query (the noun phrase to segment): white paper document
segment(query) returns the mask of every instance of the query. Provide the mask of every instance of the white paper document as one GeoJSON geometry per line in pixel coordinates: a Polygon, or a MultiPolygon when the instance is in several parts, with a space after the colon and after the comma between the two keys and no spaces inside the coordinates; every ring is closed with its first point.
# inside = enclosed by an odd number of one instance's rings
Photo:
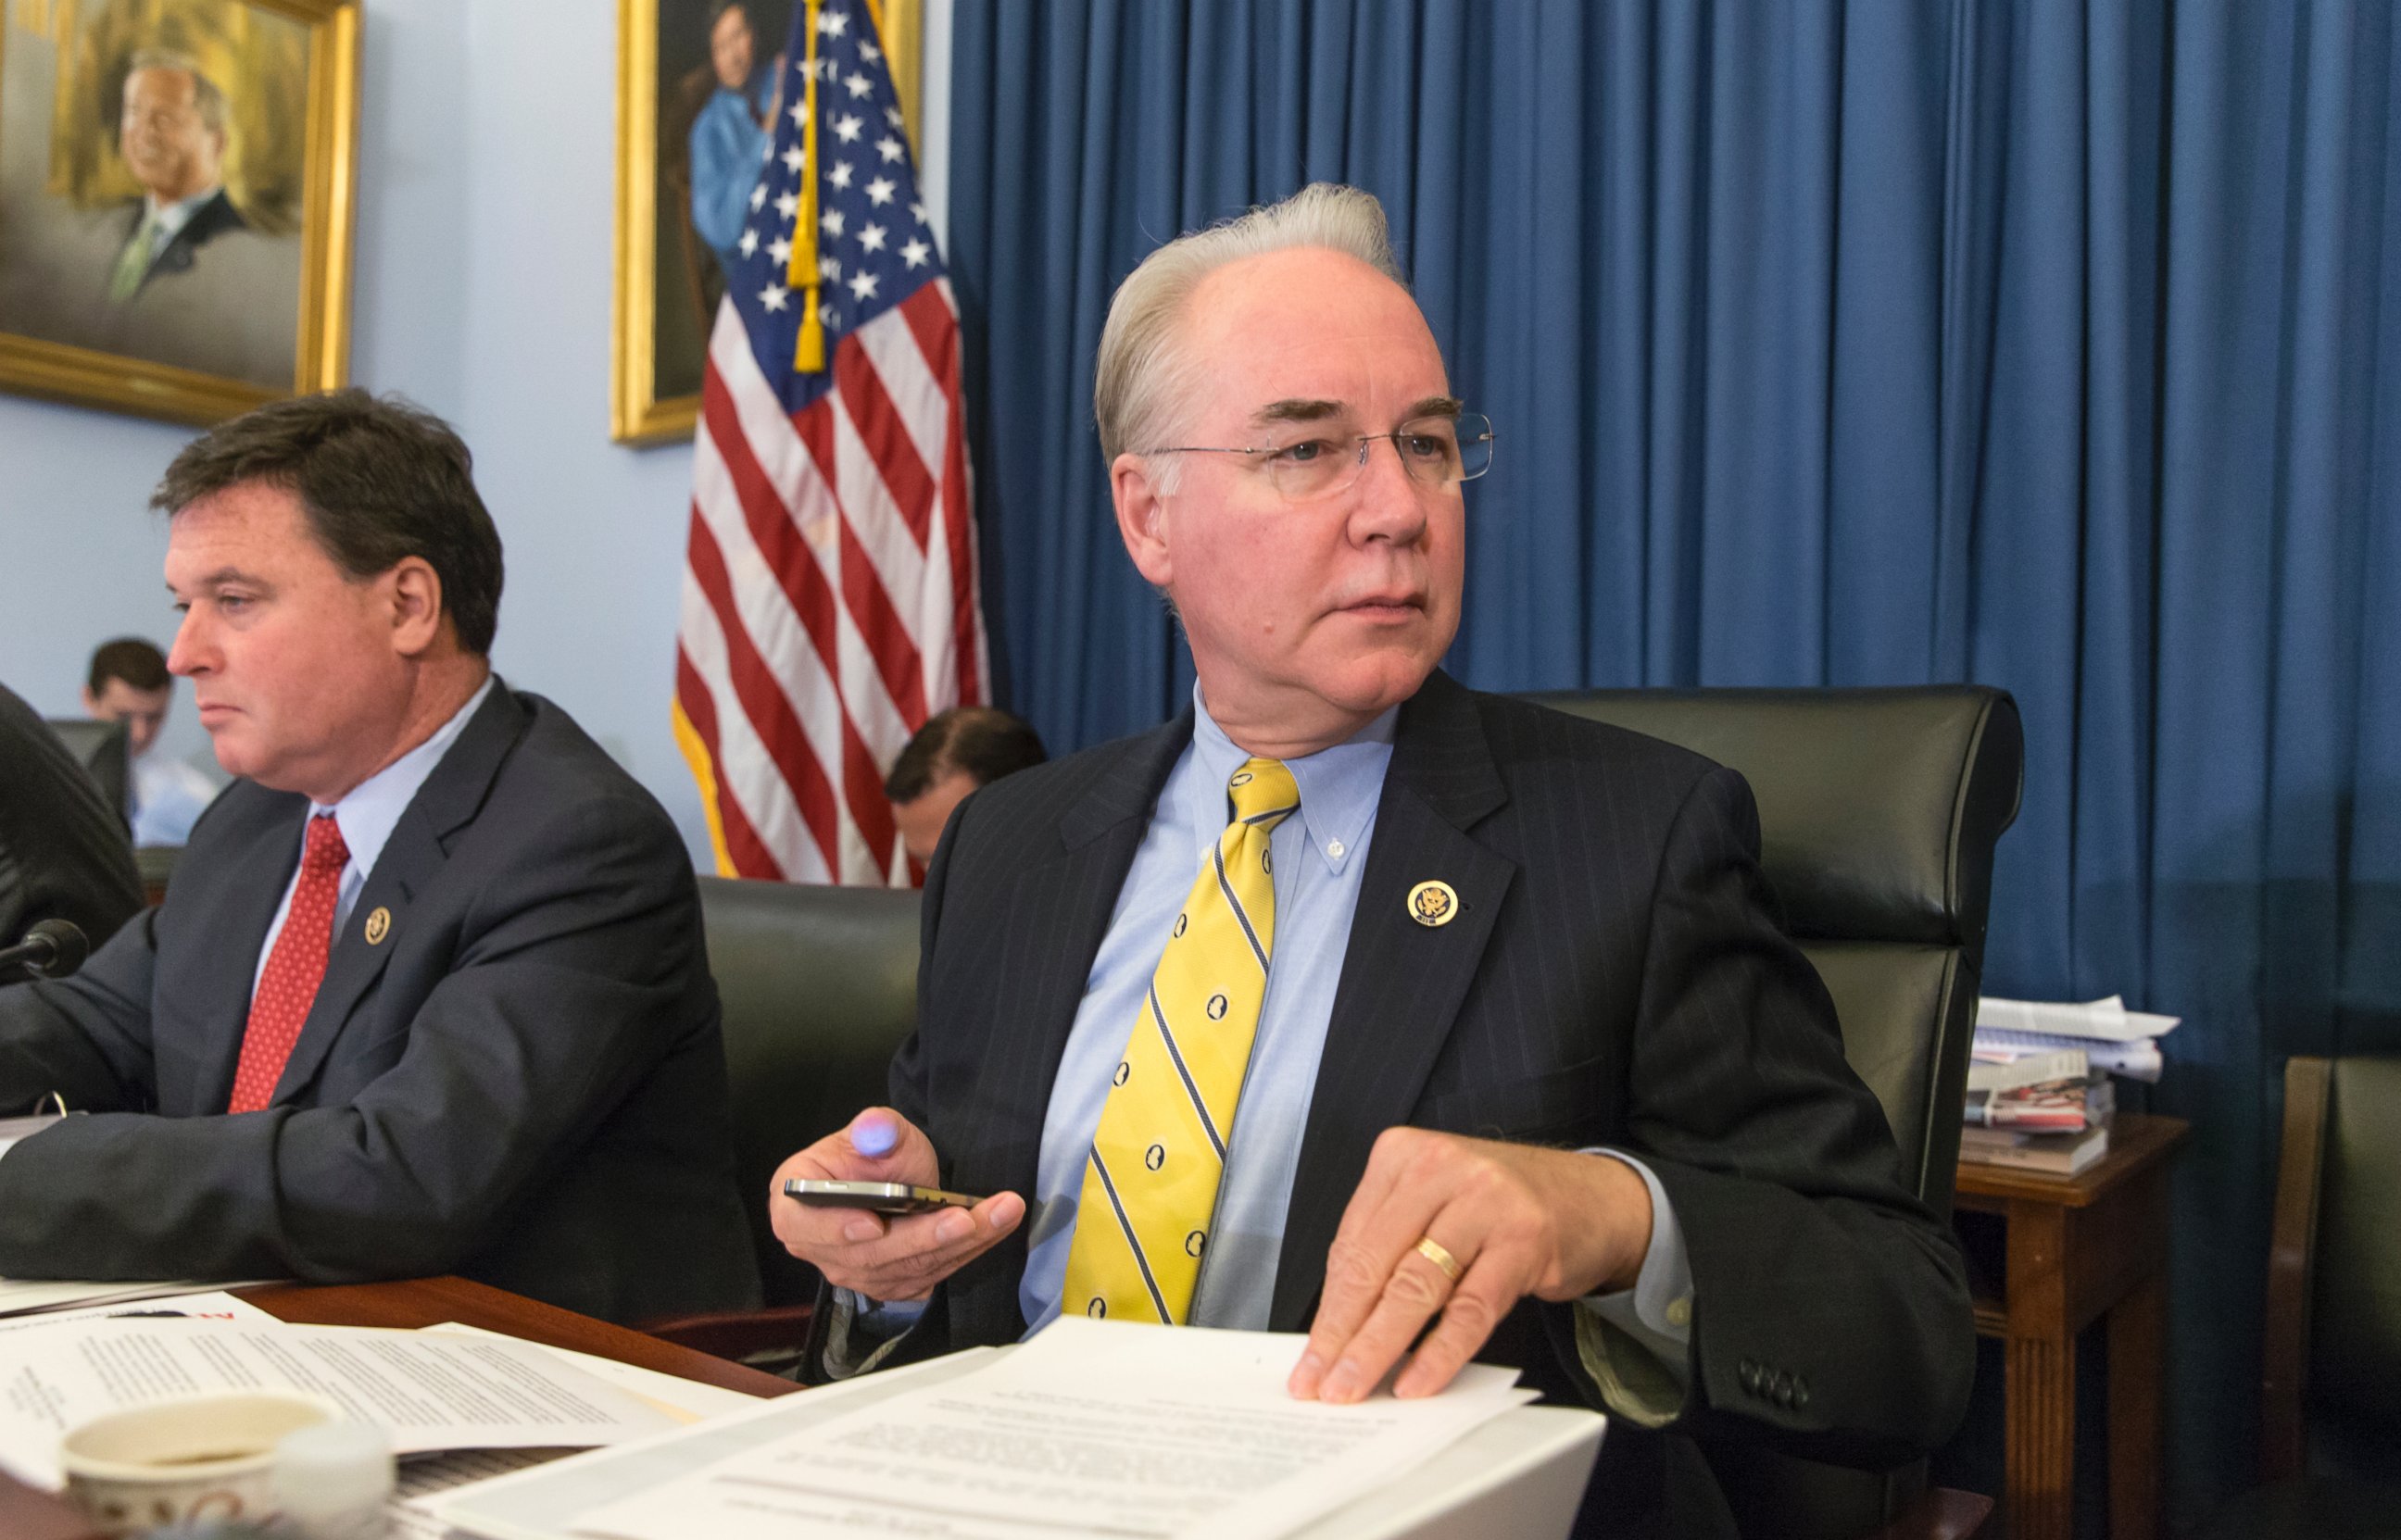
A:
{"type": "Polygon", "coordinates": [[[671,1416],[530,1344],[509,1340],[367,1329],[237,1323],[216,1320],[118,1318],[72,1321],[0,1336],[0,1465],[35,1485],[59,1486],[55,1450],[64,1429],[118,1408],[226,1390],[295,1389],[324,1396],[354,1417],[383,1426],[400,1453],[458,1448],[589,1447],[624,1441],[677,1426],[671,1416]]]}
{"type": "Polygon", "coordinates": [[[791,1536],[911,1536],[917,1540],[1024,1540],[1030,1535],[1146,1537],[1284,1535],[1409,1469],[1482,1424],[1534,1398],[1507,1370],[1471,1364],[1442,1396],[1404,1402],[1383,1395],[1353,1407],[1294,1400],[1283,1386],[1306,1340],[1297,1335],[1143,1327],[1064,1317],[997,1363],[913,1394],[895,1396],[582,1517],[577,1532],[619,1540],[788,1540],[791,1536]]]}
{"type": "MultiPolygon", "coordinates": [[[[421,1456],[404,1462],[387,1517],[393,1540],[437,1540],[450,1529],[438,1516],[435,1504],[458,1488],[551,1462],[573,1451],[557,1448],[461,1450],[421,1456]]],[[[756,1406],[756,1397],[591,1355],[544,1344],[530,1344],[665,1411],[675,1422],[688,1425],[710,1416],[756,1406]]],[[[427,1333],[512,1342],[505,1334],[459,1323],[445,1323],[422,1329],[427,1333]]]]}
{"type": "Polygon", "coordinates": [[[224,1290],[206,1290],[58,1309],[39,1314],[0,1316],[0,1334],[43,1329],[74,1321],[154,1317],[204,1319],[225,1322],[275,1322],[276,1316],[224,1290]]]}
{"type": "Polygon", "coordinates": [[[0,1278],[0,1318],[70,1307],[184,1295],[197,1291],[244,1287],[239,1283],[215,1286],[185,1281],[131,1283],[114,1281],[30,1280],[0,1278]]]}
{"type": "Polygon", "coordinates": [[[2026,1002],[1987,997],[1979,998],[1976,1030],[2035,1033],[2079,1039],[2126,1043],[2161,1038],[2181,1023],[2179,1017],[2126,1010],[2121,997],[2113,995],[2103,1000],[2081,1003],[2026,1002]]]}

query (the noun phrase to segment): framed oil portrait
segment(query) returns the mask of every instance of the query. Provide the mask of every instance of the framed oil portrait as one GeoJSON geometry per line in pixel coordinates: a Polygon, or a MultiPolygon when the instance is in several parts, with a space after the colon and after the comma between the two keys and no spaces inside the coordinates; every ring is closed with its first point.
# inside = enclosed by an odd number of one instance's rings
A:
{"type": "MultiPolygon", "coordinates": [[[[617,184],[610,430],[618,443],[656,443],[690,437],[697,417],[706,344],[723,289],[711,233],[723,225],[717,245],[734,240],[772,128],[777,58],[786,47],[796,0],[620,0],[617,184]]],[[[912,141],[916,123],[923,0],[870,0],[912,141]]]]}
{"type": "Polygon", "coordinates": [[[359,14],[356,0],[0,0],[0,388],[190,423],[209,424],[275,398],[340,385],[347,374],[359,14]]]}

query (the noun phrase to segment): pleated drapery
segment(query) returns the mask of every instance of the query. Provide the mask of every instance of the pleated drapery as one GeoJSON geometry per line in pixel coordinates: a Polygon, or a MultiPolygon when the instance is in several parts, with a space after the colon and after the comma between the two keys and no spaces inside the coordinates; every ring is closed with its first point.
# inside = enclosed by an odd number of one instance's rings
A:
{"type": "Polygon", "coordinates": [[[1150,726],[1182,703],[1191,675],[1164,611],[1121,554],[1091,420],[1091,356],[1112,287],[1161,239],[1324,178],[1377,192],[1460,391],[1502,434],[1496,470],[1471,488],[1467,617],[1449,666],[1479,688],[1986,682],[2017,695],[2028,739],[2024,814],[1999,849],[1986,988],[2059,1000],[2110,994],[2184,1016],[2155,1105],[2197,1124],[2177,1168],[2168,1438],[2173,1506],[2186,1516],[2247,1478],[2279,1068],[2285,1054],[2401,1045],[2401,185],[2400,24],[2383,0],[1019,0],[955,8],[951,257],[967,317],[967,388],[1004,695],[1063,750],[1150,726]]]}

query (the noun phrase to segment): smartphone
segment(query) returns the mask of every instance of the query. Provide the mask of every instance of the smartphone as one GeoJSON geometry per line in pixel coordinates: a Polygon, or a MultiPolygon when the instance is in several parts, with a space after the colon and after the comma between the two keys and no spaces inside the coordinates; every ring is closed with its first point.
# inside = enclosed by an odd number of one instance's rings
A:
{"type": "Polygon", "coordinates": [[[808,1206],[858,1208],[884,1214],[916,1214],[945,1207],[972,1207],[981,1200],[977,1197],[936,1188],[889,1182],[810,1179],[793,1179],[784,1183],[784,1194],[808,1206]]]}

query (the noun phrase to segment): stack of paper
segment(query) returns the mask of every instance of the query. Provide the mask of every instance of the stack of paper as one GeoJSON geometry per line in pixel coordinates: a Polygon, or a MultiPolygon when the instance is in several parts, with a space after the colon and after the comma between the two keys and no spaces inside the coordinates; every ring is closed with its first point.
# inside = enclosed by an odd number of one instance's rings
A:
{"type": "Polygon", "coordinates": [[[63,1430],[94,1415],[144,1402],[235,1388],[295,1388],[328,1397],[354,1416],[383,1425],[404,1461],[390,1517],[395,1540],[439,1540],[447,1528],[432,1517],[432,1499],[454,1488],[593,1448],[623,1443],[757,1404],[754,1397],[580,1353],[535,1344],[455,1323],[418,1332],[289,1325],[223,1289],[162,1295],[158,1288],[69,1283],[18,1287],[17,1302],[43,1289],[39,1314],[0,1314],[0,1469],[47,1489],[62,1484],[55,1455],[63,1430]],[[98,1294],[109,1302],[69,1304],[98,1294]]]}
{"type": "Polygon", "coordinates": [[[669,1415],[528,1343],[500,1338],[458,1338],[409,1331],[186,1318],[103,1317],[46,1325],[0,1336],[0,1465],[33,1484],[54,1488],[63,1484],[55,1451],[64,1430],[108,1411],[154,1401],[240,1389],[293,1389],[327,1397],[352,1417],[381,1425],[400,1453],[463,1448],[589,1447],[621,1441],[677,1425],[669,1415]]]}
{"type": "Polygon", "coordinates": [[[2083,1003],[2022,1002],[1987,997],[1980,999],[1972,1051],[1978,1061],[2001,1062],[2029,1055],[2069,1049],[2084,1051],[2092,1068],[2156,1083],[2163,1067],[2158,1041],[2179,1025],[2179,1017],[2126,1010],[2121,998],[2114,995],[2100,1001],[2083,1003]]]}
{"type": "Polygon", "coordinates": [[[1379,1537],[1443,1533],[1564,1534],[1599,1446],[1602,1419],[1581,1410],[1528,1407],[1511,1371],[1474,1365],[1442,1396],[1402,1403],[1384,1396],[1347,1408],[1293,1400],[1283,1383],[1303,1342],[1299,1336],[1126,1326],[1066,1317],[1021,1348],[975,1351],[794,1397],[666,1438],[578,1457],[457,1492],[436,1506],[455,1528],[501,1540],[666,1540],[912,1535],[919,1540],[1025,1540],[1043,1535],[1379,1537]]]}

